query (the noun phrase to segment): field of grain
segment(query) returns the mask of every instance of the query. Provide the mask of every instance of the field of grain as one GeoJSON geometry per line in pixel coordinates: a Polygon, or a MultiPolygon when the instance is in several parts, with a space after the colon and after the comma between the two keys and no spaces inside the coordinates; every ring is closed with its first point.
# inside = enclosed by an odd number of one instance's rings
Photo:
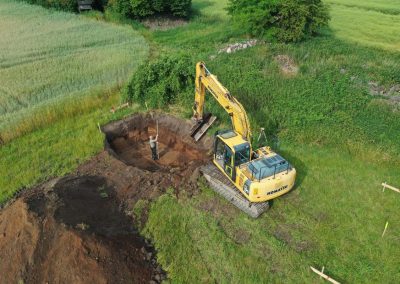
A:
{"type": "Polygon", "coordinates": [[[112,90],[121,86],[132,73],[135,68],[146,58],[148,50],[147,44],[143,37],[129,27],[110,24],[67,13],[51,11],[36,6],[5,0],[0,0],[0,9],[0,133],[7,132],[2,136],[15,136],[19,130],[23,132],[29,131],[29,122],[32,114],[43,120],[47,111],[52,111],[67,101],[75,101],[83,96],[112,90]],[[48,109],[42,112],[44,105],[48,109]]]}
{"type": "Polygon", "coordinates": [[[338,38],[346,41],[363,45],[394,51],[400,51],[400,3],[395,0],[386,0],[376,1],[372,0],[364,1],[351,0],[353,1],[337,0],[325,0],[329,5],[332,19],[330,25],[331,29],[338,38]]]}

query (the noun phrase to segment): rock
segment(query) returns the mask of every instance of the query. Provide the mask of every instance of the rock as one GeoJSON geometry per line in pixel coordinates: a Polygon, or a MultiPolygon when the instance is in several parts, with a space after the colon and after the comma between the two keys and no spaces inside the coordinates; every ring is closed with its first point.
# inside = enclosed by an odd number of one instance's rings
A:
{"type": "Polygon", "coordinates": [[[340,72],[341,74],[345,74],[346,73],[346,69],[342,68],[341,67],[340,72]]]}
{"type": "Polygon", "coordinates": [[[232,51],[231,47],[229,47],[226,52],[227,52],[229,55],[232,51]]]}
{"type": "Polygon", "coordinates": [[[161,278],[159,274],[156,274],[154,278],[157,282],[161,282],[161,278]]]}

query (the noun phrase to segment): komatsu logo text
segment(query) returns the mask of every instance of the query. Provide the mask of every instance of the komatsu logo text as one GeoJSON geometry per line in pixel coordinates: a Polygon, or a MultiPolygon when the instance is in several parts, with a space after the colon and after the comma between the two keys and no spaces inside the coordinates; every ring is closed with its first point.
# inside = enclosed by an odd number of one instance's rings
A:
{"type": "Polygon", "coordinates": [[[276,193],[285,189],[289,186],[287,185],[283,186],[282,187],[272,191],[268,192],[267,195],[270,195],[276,193]]]}

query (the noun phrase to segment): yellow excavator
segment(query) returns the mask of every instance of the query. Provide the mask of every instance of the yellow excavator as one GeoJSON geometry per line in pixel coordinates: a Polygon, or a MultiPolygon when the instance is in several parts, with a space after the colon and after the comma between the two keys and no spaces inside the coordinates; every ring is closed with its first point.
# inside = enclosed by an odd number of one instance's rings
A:
{"type": "Polygon", "coordinates": [[[194,123],[190,134],[196,141],[200,140],[215,120],[216,117],[204,112],[206,89],[212,96],[225,110],[231,118],[232,126],[231,130],[218,131],[215,135],[213,157],[213,163],[202,167],[201,171],[213,189],[237,207],[255,219],[269,208],[269,201],[286,193],[292,189],[295,183],[296,171],[289,162],[268,147],[262,147],[253,151],[251,144],[251,133],[249,121],[245,110],[238,100],[234,97],[230,93],[206,67],[202,61],[196,64],[195,98],[193,119],[194,123]]]}

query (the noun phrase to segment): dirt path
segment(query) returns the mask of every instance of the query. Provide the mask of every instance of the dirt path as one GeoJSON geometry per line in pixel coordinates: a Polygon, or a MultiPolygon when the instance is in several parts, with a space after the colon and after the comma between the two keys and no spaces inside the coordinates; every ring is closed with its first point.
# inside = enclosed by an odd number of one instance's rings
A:
{"type": "Polygon", "coordinates": [[[63,178],[50,181],[27,191],[0,212],[0,283],[14,283],[21,281],[28,283],[151,283],[160,283],[167,275],[157,263],[156,254],[150,243],[142,238],[135,227],[133,218],[130,213],[137,200],[153,200],[162,194],[170,187],[175,188],[176,195],[182,190],[194,195],[197,190],[198,167],[208,161],[207,150],[211,148],[211,141],[207,140],[195,145],[188,136],[190,125],[186,122],[167,115],[160,114],[152,116],[146,115],[138,115],[104,126],[103,130],[106,135],[105,148],[106,150],[78,168],[75,173],[63,178]],[[149,134],[155,134],[157,120],[159,125],[159,136],[160,158],[159,162],[153,162],[147,142],[149,134]]]}

